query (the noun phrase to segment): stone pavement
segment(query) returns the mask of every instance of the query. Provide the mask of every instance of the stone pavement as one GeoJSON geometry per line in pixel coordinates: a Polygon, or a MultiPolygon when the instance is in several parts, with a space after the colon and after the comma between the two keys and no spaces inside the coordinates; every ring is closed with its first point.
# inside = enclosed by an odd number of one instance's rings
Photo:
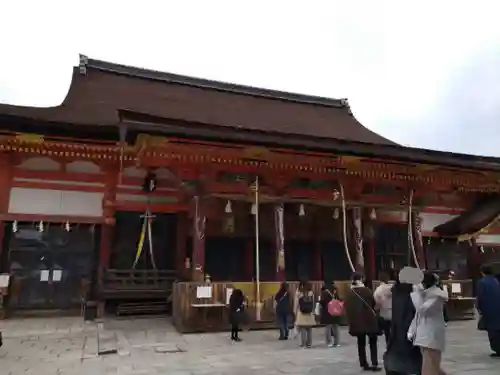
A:
{"type": "MultiPolygon", "coordinates": [[[[237,375],[307,374],[316,375],[329,374],[348,375],[361,373],[357,361],[355,341],[342,329],[343,344],[340,348],[328,349],[321,343],[322,331],[318,329],[314,331],[314,344],[311,350],[298,349],[296,340],[281,342],[276,340],[276,333],[272,331],[243,332],[243,343],[232,343],[225,334],[178,335],[165,318],[116,319],[108,320],[102,324],[83,323],[80,318],[44,318],[40,319],[20,319],[1,321],[0,327],[4,335],[4,347],[0,348],[0,375],[34,374],[39,375],[106,375],[110,374],[133,375],[154,375],[158,374],[173,375],[237,375]],[[98,351],[111,353],[98,355],[98,351]]],[[[474,322],[457,322],[451,324],[448,330],[448,349],[445,357],[444,368],[450,374],[498,375],[500,361],[489,357],[489,350],[485,334],[477,331],[474,322]]]]}

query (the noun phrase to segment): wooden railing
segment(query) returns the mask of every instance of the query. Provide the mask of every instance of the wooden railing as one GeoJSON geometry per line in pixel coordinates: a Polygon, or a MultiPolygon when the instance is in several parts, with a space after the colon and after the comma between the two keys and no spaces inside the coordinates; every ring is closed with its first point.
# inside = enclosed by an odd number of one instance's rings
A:
{"type": "MultiPolygon", "coordinates": [[[[226,330],[229,326],[226,305],[229,291],[233,289],[241,289],[245,296],[247,303],[245,326],[250,329],[267,328],[272,328],[276,326],[276,320],[274,308],[274,297],[280,286],[280,282],[260,282],[260,298],[261,308],[260,321],[256,320],[256,284],[251,282],[221,282],[211,283],[212,292],[210,298],[197,299],[197,287],[206,285],[193,282],[181,282],[174,285],[172,311],[174,324],[178,331],[186,333],[191,332],[220,331],[226,330]],[[204,304],[206,307],[200,306],[204,304]]],[[[346,290],[349,286],[349,282],[336,282],[341,297],[345,295],[346,290]]],[[[323,282],[311,282],[315,296],[319,296],[323,282]]],[[[298,282],[289,282],[290,295],[295,295],[298,287],[298,282]]]]}
{"type": "Polygon", "coordinates": [[[175,271],[165,270],[137,270],[133,269],[127,270],[109,269],[104,272],[101,290],[105,297],[112,298],[118,298],[121,296],[135,298],[139,298],[143,295],[162,294],[160,295],[170,296],[176,277],[175,271]]]}
{"type": "MultiPolygon", "coordinates": [[[[197,287],[206,285],[193,282],[180,282],[174,284],[172,305],[173,322],[178,331],[185,333],[192,332],[223,331],[229,328],[227,309],[227,291],[236,288],[242,290],[247,301],[246,318],[246,328],[250,329],[267,328],[273,328],[277,327],[274,307],[274,296],[279,289],[280,283],[276,282],[264,282],[260,284],[260,294],[261,312],[260,321],[256,320],[256,284],[251,282],[221,282],[211,283],[211,298],[197,298],[197,287]]],[[[459,319],[465,316],[465,312],[470,310],[470,305],[472,294],[472,281],[468,280],[452,281],[461,285],[462,299],[458,298],[449,304],[451,319],[459,319]]],[[[336,284],[342,299],[350,287],[350,281],[337,281],[336,284]]],[[[313,292],[317,298],[319,295],[323,282],[311,282],[313,292]]],[[[298,282],[289,282],[291,296],[295,295],[298,287],[298,282]]],[[[377,286],[380,282],[374,281],[373,288],[377,286]]]]}

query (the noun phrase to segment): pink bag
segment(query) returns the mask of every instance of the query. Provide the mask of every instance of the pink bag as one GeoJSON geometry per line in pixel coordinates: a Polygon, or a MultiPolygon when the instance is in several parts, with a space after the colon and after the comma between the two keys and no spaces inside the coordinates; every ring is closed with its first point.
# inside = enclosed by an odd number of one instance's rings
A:
{"type": "Polygon", "coordinates": [[[327,309],[328,309],[328,313],[332,316],[341,316],[343,313],[344,307],[344,303],[341,301],[336,299],[332,299],[328,304],[327,309]]]}

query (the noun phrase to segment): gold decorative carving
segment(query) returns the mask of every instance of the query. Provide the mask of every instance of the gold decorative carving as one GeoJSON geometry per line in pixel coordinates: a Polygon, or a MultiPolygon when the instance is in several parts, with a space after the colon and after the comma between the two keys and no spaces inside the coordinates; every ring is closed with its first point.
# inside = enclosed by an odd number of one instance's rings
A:
{"type": "Polygon", "coordinates": [[[248,147],[243,150],[244,157],[248,158],[267,159],[270,157],[271,153],[267,148],[263,147],[248,147]]]}
{"type": "Polygon", "coordinates": [[[167,137],[159,136],[154,136],[146,134],[139,134],[136,140],[135,147],[137,149],[142,149],[148,147],[155,147],[163,145],[169,142],[167,137]]]}
{"type": "Polygon", "coordinates": [[[39,144],[44,142],[44,137],[43,135],[28,133],[19,133],[21,134],[16,134],[15,139],[17,141],[24,143],[39,144]]]}
{"type": "Polygon", "coordinates": [[[361,158],[353,156],[341,156],[341,163],[346,164],[358,164],[361,162],[361,158]]]}

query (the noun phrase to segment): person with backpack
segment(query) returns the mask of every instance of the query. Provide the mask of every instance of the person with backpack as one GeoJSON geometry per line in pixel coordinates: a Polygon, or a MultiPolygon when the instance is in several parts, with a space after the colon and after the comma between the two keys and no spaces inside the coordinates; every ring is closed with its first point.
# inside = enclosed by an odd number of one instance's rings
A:
{"type": "Polygon", "coordinates": [[[276,294],[274,299],[275,303],[276,316],[280,333],[279,340],[288,340],[289,335],[288,318],[291,312],[291,301],[290,297],[288,284],[284,281],[281,285],[279,290],[276,294]]]}
{"type": "Polygon", "coordinates": [[[319,302],[320,306],[320,324],[325,325],[325,342],[327,346],[331,348],[340,346],[339,341],[339,324],[341,323],[342,311],[343,305],[338,295],[338,291],[335,284],[333,282],[330,287],[323,286],[319,302]]]}
{"type": "Polygon", "coordinates": [[[314,295],[311,288],[311,283],[303,281],[299,285],[299,289],[296,295],[294,306],[295,324],[300,333],[300,346],[304,348],[310,348],[312,344],[312,327],[316,324],[314,313],[315,304],[314,295]]]}

